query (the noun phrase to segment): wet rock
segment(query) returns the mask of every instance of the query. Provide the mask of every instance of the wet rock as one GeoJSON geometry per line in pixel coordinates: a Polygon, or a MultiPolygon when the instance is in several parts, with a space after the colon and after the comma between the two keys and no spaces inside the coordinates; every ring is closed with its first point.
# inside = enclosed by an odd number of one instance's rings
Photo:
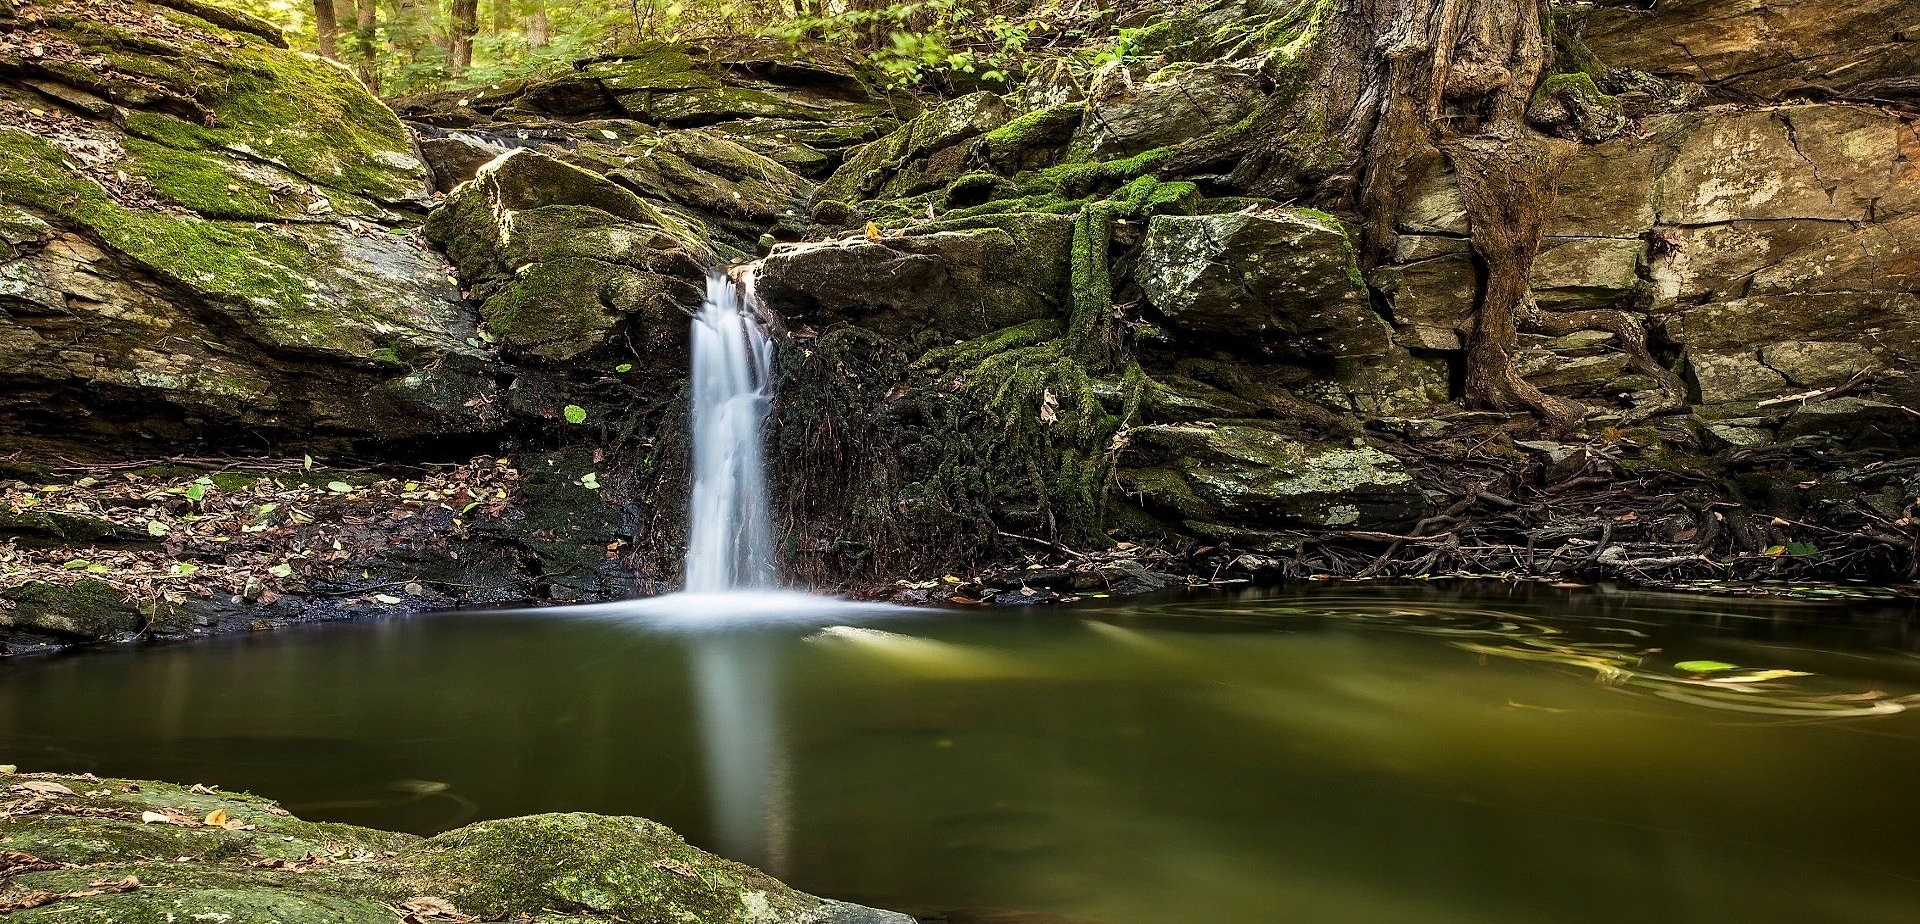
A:
{"type": "Polygon", "coordinates": [[[1234,347],[1294,358],[1356,359],[1383,356],[1389,349],[1390,328],[1369,306],[1351,243],[1337,219],[1307,209],[1271,209],[1211,215],[1153,217],[1135,276],[1150,303],[1179,331],[1234,347]]]}
{"type": "Polygon", "coordinates": [[[1058,214],[1017,213],[980,219],[980,227],[869,240],[862,237],[815,244],[779,245],[760,263],[755,278],[756,291],[766,304],[789,322],[824,326],[851,322],[890,337],[930,332],[945,340],[977,337],[1024,322],[1060,314],[1067,295],[1068,258],[1072,237],[1072,218],[1058,214]]]}
{"type": "Polygon", "coordinates": [[[102,582],[84,578],[68,583],[30,582],[0,593],[0,629],[9,630],[8,635],[50,635],[62,642],[94,642],[107,640],[138,630],[143,621],[138,611],[125,601],[119,591],[102,582]]]}

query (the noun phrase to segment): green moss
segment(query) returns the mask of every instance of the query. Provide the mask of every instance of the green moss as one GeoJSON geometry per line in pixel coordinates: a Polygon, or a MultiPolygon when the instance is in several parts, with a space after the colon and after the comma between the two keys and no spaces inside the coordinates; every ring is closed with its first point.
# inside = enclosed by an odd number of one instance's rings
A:
{"type": "Polygon", "coordinates": [[[1602,92],[1591,74],[1583,72],[1556,73],[1545,78],[1536,90],[1534,98],[1535,102],[1555,98],[1563,94],[1573,94],[1601,107],[1616,108],[1620,105],[1618,98],[1602,92]]]}

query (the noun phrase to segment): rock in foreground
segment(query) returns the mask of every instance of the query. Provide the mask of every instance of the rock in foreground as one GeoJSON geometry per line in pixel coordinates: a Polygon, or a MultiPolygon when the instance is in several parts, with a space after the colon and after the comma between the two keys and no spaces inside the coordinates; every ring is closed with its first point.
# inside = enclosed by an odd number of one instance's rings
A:
{"type": "Polygon", "coordinates": [[[0,911],[16,922],[134,922],[219,921],[225,924],[390,924],[399,919],[422,922],[622,920],[688,924],[913,924],[905,915],[823,899],[793,890],[758,870],[702,852],[662,825],[639,818],[575,814],[540,815],[484,822],[429,838],[299,820],[272,802],[248,795],[164,783],[41,774],[0,774],[0,814],[8,819],[0,838],[0,911]]]}

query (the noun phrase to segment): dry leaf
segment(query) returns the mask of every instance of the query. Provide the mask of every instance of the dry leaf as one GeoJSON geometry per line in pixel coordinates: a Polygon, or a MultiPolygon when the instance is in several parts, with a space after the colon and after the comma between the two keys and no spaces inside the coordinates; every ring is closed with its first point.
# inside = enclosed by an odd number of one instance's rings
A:
{"type": "Polygon", "coordinates": [[[197,794],[215,794],[217,789],[196,783],[190,787],[190,792],[197,794]]]}
{"type": "Polygon", "coordinates": [[[30,780],[13,785],[13,789],[22,790],[49,795],[75,795],[75,791],[64,785],[56,782],[40,780],[30,780]]]}
{"type": "Polygon", "coordinates": [[[420,924],[420,922],[465,922],[474,920],[472,916],[462,914],[449,902],[443,899],[429,896],[418,896],[401,903],[398,909],[402,914],[402,919],[409,924],[420,924]]]}
{"type": "Polygon", "coordinates": [[[217,809],[207,815],[204,821],[205,825],[218,827],[226,825],[229,819],[228,813],[221,809],[217,809]]]}
{"type": "Polygon", "coordinates": [[[682,862],[667,858],[654,860],[652,867],[688,878],[699,878],[697,871],[690,866],[682,862]]]}
{"type": "Polygon", "coordinates": [[[871,221],[867,221],[865,227],[865,239],[871,242],[879,242],[882,238],[881,230],[878,225],[871,221]]]}

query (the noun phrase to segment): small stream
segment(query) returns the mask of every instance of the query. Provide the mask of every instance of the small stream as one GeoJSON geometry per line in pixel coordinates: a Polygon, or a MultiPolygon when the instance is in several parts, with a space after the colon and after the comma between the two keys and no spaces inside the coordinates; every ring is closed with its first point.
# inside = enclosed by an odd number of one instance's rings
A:
{"type": "Polygon", "coordinates": [[[806,891],[974,924],[1090,921],[1111,924],[1656,924],[1913,922],[1920,908],[1920,632],[1906,606],[1743,600],[1597,589],[1325,585],[1293,590],[1104,601],[1025,611],[881,612],[691,632],[670,613],[635,619],[460,613],[308,627],[196,643],[0,661],[0,761],[26,768],[211,783],[271,796],[305,817],[430,833],[485,818],[556,810],[638,814],[664,821],[704,847],[763,866],[806,891]]]}

